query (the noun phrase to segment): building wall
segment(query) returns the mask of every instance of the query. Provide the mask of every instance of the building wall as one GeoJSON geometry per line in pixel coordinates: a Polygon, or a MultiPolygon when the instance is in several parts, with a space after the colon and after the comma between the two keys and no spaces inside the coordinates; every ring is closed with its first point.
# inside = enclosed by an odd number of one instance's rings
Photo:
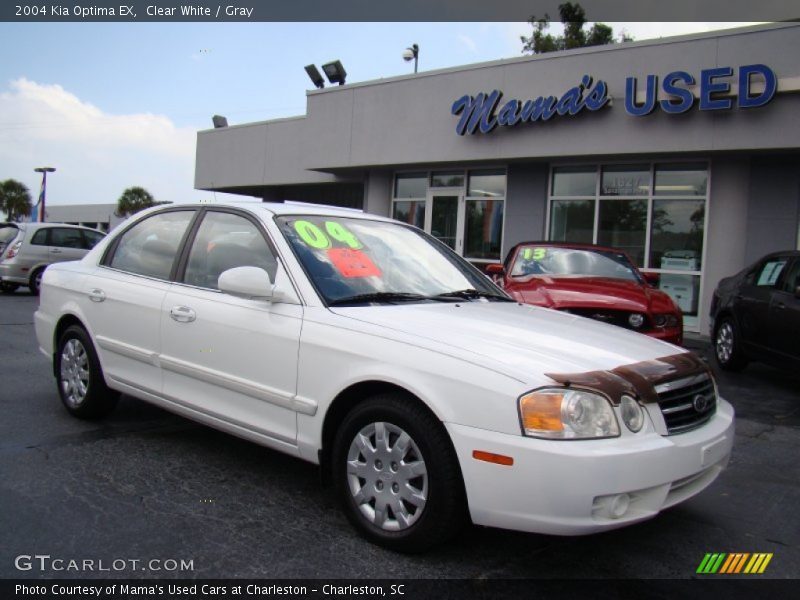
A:
{"type": "Polygon", "coordinates": [[[502,255],[504,259],[509,250],[516,244],[524,241],[541,240],[545,238],[545,221],[547,205],[547,183],[549,171],[548,163],[529,163],[516,163],[509,165],[507,173],[507,190],[505,210],[505,223],[502,255]]]}
{"type": "Polygon", "coordinates": [[[117,206],[115,203],[106,203],[104,204],[62,205],[54,204],[48,204],[46,209],[47,215],[47,221],[52,222],[82,224],[80,225],[91,226],[95,222],[95,227],[104,230],[111,230],[125,219],[117,217],[115,213],[117,206]],[[108,229],[104,228],[107,223],[108,229]]]}

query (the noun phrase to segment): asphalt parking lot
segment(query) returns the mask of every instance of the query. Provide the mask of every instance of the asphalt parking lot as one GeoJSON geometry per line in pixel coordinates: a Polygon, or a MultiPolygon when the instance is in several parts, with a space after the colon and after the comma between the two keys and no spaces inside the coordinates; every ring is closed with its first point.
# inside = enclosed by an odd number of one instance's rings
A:
{"type": "Polygon", "coordinates": [[[742,374],[719,374],[720,391],[737,409],[737,431],[733,457],[727,471],[706,492],[644,524],[590,537],[563,538],[470,527],[456,540],[423,556],[398,555],[372,546],[356,535],[321,485],[314,466],[193,423],[125,396],[116,411],[103,422],[89,423],[70,418],[59,402],[49,362],[37,350],[31,319],[38,299],[22,291],[0,297],[0,528],[0,577],[220,577],[297,578],[692,578],[705,552],[774,552],[764,577],[797,578],[800,570],[800,375],[753,364],[742,374]],[[140,566],[105,574],[57,572],[47,569],[16,570],[15,557],[38,554],[68,559],[192,561],[192,571],[142,571],[140,566]]]}

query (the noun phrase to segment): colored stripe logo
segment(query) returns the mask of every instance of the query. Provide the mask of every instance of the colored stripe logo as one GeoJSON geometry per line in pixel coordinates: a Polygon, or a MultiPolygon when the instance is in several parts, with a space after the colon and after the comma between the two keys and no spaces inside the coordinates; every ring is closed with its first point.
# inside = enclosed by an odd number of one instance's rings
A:
{"type": "Polygon", "coordinates": [[[704,558],[698,567],[696,573],[701,574],[763,574],[772,558],[774,553],[706,553],[704,558]]]}

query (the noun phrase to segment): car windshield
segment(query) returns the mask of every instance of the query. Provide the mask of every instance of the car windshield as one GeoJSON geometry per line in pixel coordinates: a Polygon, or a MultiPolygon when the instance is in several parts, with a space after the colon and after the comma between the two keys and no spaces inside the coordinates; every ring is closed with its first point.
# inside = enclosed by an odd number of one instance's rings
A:
{"type": "Polygon", "coordinates": [[[337,216],[302,216],[277,216],[276,221],[317,290],[328,305],[441,301],[454,301],[483,298],[509,301],[508,297],[479,271],[442,244],[417,229],[397,223],[337,216]]]}
{"type": "Polygon", "coordinates": [[[626,255],[620,252],[547,246],[526,245],[519,247],[510,270],[511,277],[523,277],[532,275],[611,278],[642,282],[626,255]]]}

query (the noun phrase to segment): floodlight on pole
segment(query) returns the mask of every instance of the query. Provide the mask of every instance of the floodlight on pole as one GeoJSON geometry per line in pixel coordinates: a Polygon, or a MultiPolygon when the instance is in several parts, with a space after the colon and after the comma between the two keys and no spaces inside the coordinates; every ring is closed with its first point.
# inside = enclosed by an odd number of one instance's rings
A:
{"type": "Polygon", "coordinates": [[[322,90],[325,86],[324,80],[322,76],[317,68],[313,63],[304,67],[305,70],[315,87],[322,90]]]}
{"type": "Polygon", "coordinates": [[[339,60],[336,60],[322,65],[322,69],[331,84],[344,85],[347,74],[342,64],[339,60]]]}
{"type": "Polygon", "coordinates": [[[56,169],[52,167],[38,167],[34,169],[34,171],[42,174],[42,181],[39,199],[34,209],[35,213],[32,210],[31,221],[36,222],[45,222],[46,216],[46,181],[47,173],[51,173],[56,171],[56,169]]]}

